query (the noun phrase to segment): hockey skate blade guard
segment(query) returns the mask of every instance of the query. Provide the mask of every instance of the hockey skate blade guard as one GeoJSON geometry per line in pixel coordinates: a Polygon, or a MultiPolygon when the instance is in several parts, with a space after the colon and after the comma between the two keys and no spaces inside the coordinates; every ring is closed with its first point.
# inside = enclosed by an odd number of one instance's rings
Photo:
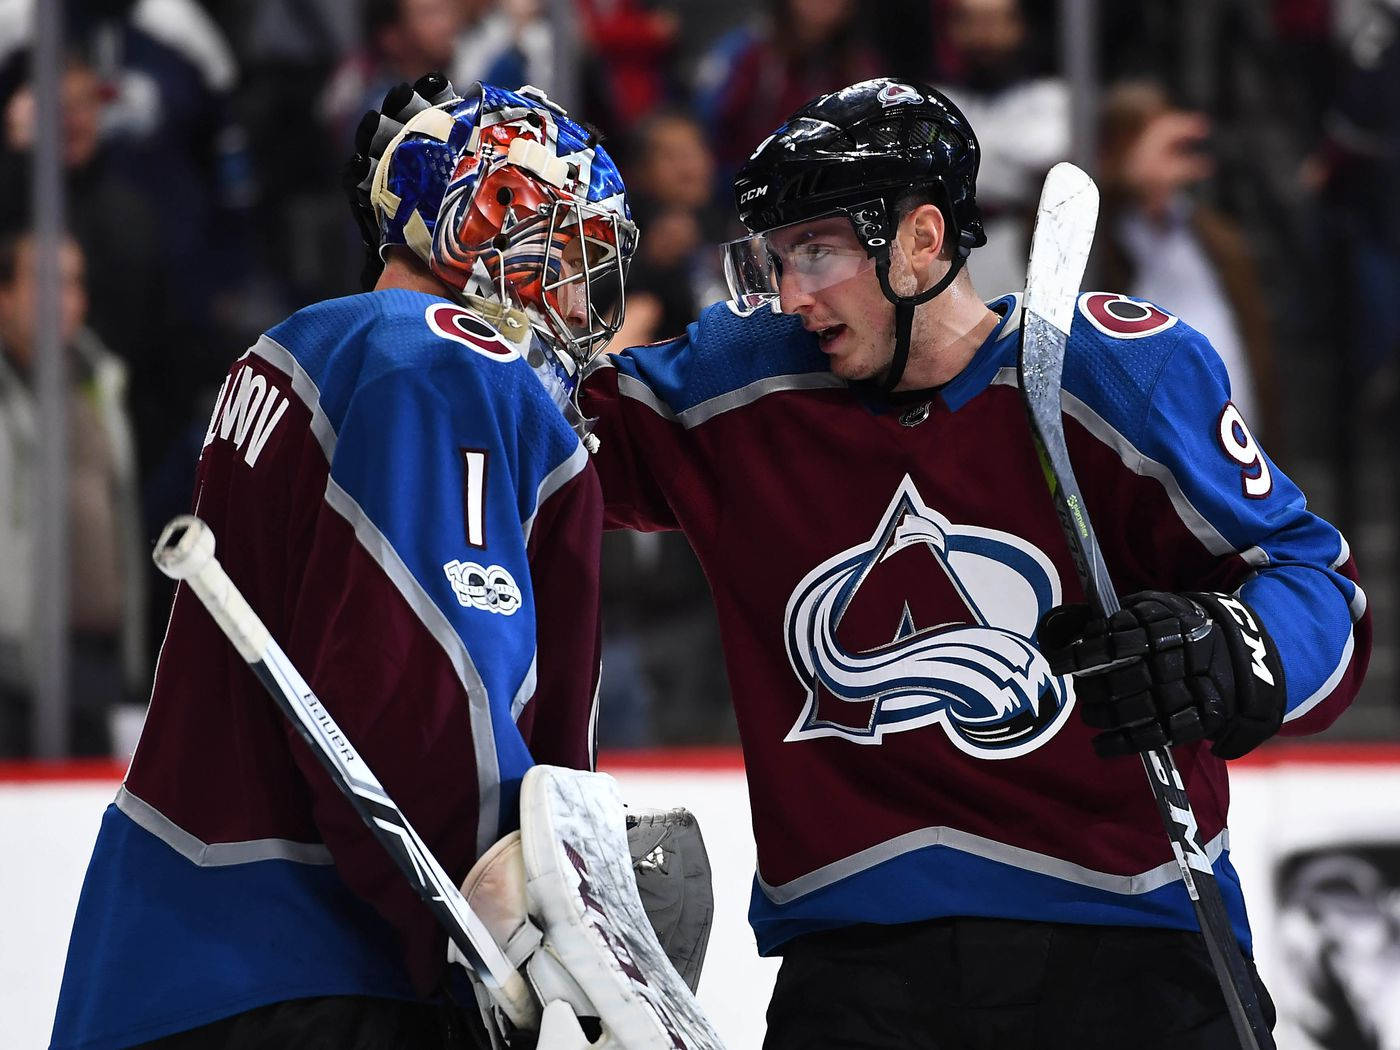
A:
{"type": "Polygon", "coordinates": [[[633,1050],[723,1050],[722,1044],[687,985],[672,967],[655,936],[636,889],[625,828],[625,812],[615,783],[609,775],[536,765],[525,774],[521,792],[521,819],[527,892],[552,950],[586,993],[600,1016],[607,1045],[633,1050]]]}

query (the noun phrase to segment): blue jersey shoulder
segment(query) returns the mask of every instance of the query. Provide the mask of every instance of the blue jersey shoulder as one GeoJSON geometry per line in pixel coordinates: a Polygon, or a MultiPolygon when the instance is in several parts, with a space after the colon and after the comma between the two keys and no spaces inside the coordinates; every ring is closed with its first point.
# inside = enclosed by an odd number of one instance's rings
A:
{"type": "Polygon", "coordinates": [[[462,448],[490,451],[499,480],[513,479],[515,510],[526,518],[533,513],[541,483],[562,464],[576,458],[581,448],[578,438],[516,346],[508,342],[474,312],[429,294],[393,289],[328,301],[301,310],[267,334],[294,357],[316,387],[318,403],[339,440],[334,475],[348,486],[360,454],[392,457],[397,464],[391,477],[361,479],[366,486],[400,489],[405,479],[421,475],[423,455],[456,457],[462,448]],[[431,450],[417,448],[411,435],[436,446],[431,450]],[[407,432],[393,436],[382,433],[391,425],[407,432]]]}
{"type": "Polygon", "coordinates": [[[1113,293],[1089,292],[1079,296],[1065,356],[1063,387],[1140,450],[1149,440],[1147,432],[1152,406],[1162,380],[1190,386],[1189,398],[1218,412],[1229,398],[1229,382],[1223,363],[1207,339],[1180,319],[1148,301],[1113,293]]]}
{"type": "Polygon", "coordinates": [[[799,319],[764,308],[747,315],[738,314],[727,301],[708,306],[680,338],[625,350],[611,357],[618,370],[642,381],[674,412],[681,413],[708,400],[774,377],[828,371],[828,364],[814,336],[805,331],[799,319]]]}
{"type": "Polygon", "coordinates": [[[1308,510],[1303,493],[1262,448],[1230,396],[1230,381],[1222,360],[1205,337],[1152,303],[1109,293],[1085,293],[1079,299],[1066,357],[1064,388],[1107,424],[1107,433],[1095,421],[1080,419],[1116,450],[1132,470],[1157,478],[1167,489],[1180,520],[1214,554],[1238,553],[1254,572],[1239,588],[1241,595],[1268,626],[1283,661],[1290,718],[1300,717],[1331,694],[1351,661],[1355,640],[1351,624],[1365,611],[1365,595],[1337,569],[1349,554],[1338,530],[1308,510]]]}
{"type": "Polygon", "coordinates": [[[474,427],[491,426],[500,432],[517,433],[555,453],[568,455],[577,442],[572,430],[519,350],[473,311],[428,294],[399,289],[390,289],[318,303],[301,310],[268,332],[268,337],[288,350],[317,387],[319,405],[338,432],[354,397],[369,386],[417,388],[444,400],[447,410],[474,418],[474,427]]]}

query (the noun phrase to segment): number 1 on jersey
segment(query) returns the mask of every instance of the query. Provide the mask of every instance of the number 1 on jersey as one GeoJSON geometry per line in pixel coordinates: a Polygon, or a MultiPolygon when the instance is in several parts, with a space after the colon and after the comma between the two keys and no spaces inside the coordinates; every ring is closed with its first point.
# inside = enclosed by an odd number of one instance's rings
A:
{"type": "Polygon", "coordinates": [[[464,470],[463,501],[466,541],[473,548],[484,549],[486,545],[484,533],[484,508],[488,455],[487,450],[460,448],[464,470]]]}

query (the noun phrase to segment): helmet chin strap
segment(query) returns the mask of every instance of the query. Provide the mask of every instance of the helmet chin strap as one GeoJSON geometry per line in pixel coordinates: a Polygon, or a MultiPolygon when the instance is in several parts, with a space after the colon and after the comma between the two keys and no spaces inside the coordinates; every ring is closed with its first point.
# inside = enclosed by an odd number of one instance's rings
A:
{"type": "Polygon", "coordinates": [[[904,297],[895,302],[895,343],[893,356],[885,377],[881,384],[882,391],[887,394],[892,393],[902,378],[907,365],[912,331],[912,326],[916,305],[904,297]]]}
{"type": "Polygon", "coordinates": [[[885,378],[876,385],[885,394],[893,393],[903,377],[908,361],[914,315],[917,306],[929,301],[942,292],[951,284],[965,263],[966,255],[962,251],[956,254],[946,274],[928,290],[911,296],[901,295],[893,290],[889,280],[889,251],[887,248],[876,261],[876,271],[884,296],[895,305],[895,338],[894,353],[885,378]]]}

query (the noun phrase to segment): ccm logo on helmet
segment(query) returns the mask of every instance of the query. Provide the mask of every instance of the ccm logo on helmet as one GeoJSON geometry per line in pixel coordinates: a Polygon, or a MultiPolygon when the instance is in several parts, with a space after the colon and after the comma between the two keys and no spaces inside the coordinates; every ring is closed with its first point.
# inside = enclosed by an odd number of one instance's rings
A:
{"type": "Polygon", "coordinates": [[[1118,339],[1135,339],[1148,337],[1169,329],[1177,322],[1178,318],[1149,303],[1140,302],[1119,294],[1099,292],[1083,294],[1079,300],[1079,311],[1102,333],[1118,339]]]}
{"type": "Polygon", "coordinates": [[[766,184],[746,191],[741,195],[739,203],[743,204],[749,201],[763,196],[767,193],[769,188],[766,184]]]}
{"type": "Polygon", "coordinates": [[[436,303],[427,307],[425,319],[430,329],[439,336],[458,343],[490,359],[503,362],[519,358],[519,352],[504,340],[498,332],[484,321],[466,309],[447,303],[436,303]]]}
{"type": "Polygon", "coordinates": [[[886,84],[877,95],[881,105],[887,107],[900,104],[917,104],[923,101],[922,93],[910,86],[901,84],[886,84]]]}

